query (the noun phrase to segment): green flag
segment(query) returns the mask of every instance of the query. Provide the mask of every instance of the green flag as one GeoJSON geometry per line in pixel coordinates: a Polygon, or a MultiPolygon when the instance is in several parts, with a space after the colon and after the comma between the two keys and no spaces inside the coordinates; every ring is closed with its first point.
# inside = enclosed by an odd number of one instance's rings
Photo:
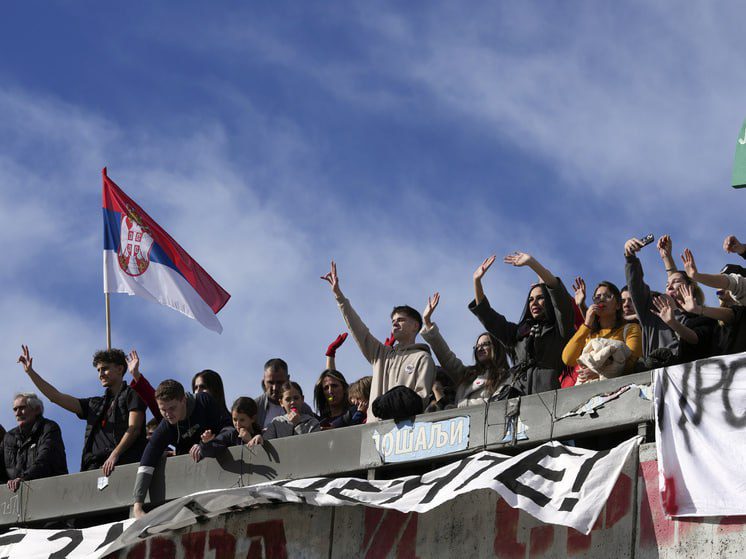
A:
{"type": "Polygon", "coordinates": [[[732,186],[735,188],[742,188],[746,187],[746,120],[744,120],[737,142],[733,169],[732,186]]]}

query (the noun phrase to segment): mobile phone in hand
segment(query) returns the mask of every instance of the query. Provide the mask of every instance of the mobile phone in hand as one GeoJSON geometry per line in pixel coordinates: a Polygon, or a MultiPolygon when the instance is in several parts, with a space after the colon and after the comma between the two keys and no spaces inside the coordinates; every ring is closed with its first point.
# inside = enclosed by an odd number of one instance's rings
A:
{"type": "Polygon", "coordinates": [[[642,244],[642,247],[646,246],[652,243],[655,239],[654,235],[652,234],[648,234],[648,235],[641,238],[640,240],[642,244]]]}

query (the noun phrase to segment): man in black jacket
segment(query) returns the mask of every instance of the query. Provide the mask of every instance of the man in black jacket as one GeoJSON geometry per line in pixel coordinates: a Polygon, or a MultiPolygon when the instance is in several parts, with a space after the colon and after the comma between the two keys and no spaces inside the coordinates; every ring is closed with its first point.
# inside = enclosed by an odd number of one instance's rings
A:
{"type": "Polygon", "coordinates": [[[64,474],[68,474],[64,445],[58,424],[43,417],[43,404],[35,393],[19,393],[14,397],[13,410],[18,426],[8,432],[3,440],[2,447],[0,474],[10,490],[15,492],[23,481],[64,474]]]}
{"type": "Polygon", "coordinates": [[[196,462],[201,459],[200,445],[201,435],[208,430],[217,435],[223,428],[232,427],[231,417],[225,414],[223,404],[215,401],[206,390],[196,394],[186,393],[180,382],[169,379],[160,383],[155,391],[155,399],[163,418],[149,440],[143,453],[137,473],[134,492],[134,516],[138,518],[144,515],[143,503],[148,492],[154,471],[163,456],[164,452],[169,445],[174,446],[176,455],[189,453],[196,462]]]}

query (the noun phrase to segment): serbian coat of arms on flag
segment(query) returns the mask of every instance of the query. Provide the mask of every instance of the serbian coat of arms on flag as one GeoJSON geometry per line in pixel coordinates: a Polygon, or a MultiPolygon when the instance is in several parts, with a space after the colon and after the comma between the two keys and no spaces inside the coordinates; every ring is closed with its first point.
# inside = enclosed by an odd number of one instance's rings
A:
{"type": "Polygon", "coordinates": [[[142,297],[172,308],[199,322],[206,327],[219,333],[223,330],[216,314],[226,303],[230,296],[198,263],[108,177],[104,168],[103,175],[104,267],[104,293],[125,293],[142,297]]]}

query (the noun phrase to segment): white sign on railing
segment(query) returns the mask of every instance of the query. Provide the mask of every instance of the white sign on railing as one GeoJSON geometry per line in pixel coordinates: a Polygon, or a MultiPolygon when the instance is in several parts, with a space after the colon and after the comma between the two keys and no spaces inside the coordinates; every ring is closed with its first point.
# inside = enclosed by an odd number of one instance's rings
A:
{"type": "Polygon", "coordinates": [[[375,447],[384,463],[391,463],[418,460],[448,454],[468,448],[470,419],[469,415],[435,422],[419,421],[415,422],[407,421],[398,423],[389,432],[381,433],[376,429],[372,436],[375,447]]]}

